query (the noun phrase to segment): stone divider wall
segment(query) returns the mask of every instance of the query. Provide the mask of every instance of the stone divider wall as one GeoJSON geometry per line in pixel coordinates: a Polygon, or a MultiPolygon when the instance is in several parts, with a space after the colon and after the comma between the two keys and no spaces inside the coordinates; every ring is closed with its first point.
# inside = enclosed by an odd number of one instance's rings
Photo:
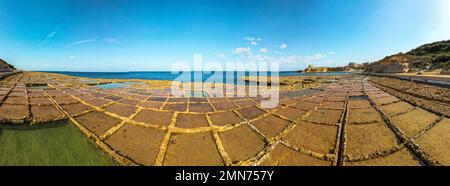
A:
{"type": "Polygon", "coordinates": [[[18,70],[17,71],[5,72],[0,72],[0,80],[1,80],[10,76],[20,73],[22,73],[22,71],[18,70]]]}
{"type": "Polygon", "coordinates": [[[381,77],[388,77],[395,78],[403,80],[408,80],[408,81],[424,83],[429,84],[445,86],[450,86],[450,77],[433,77],[423,76],[403,75],[391,74],[373,73],[366,73],[363,75],[369,75],[381,77]]]}

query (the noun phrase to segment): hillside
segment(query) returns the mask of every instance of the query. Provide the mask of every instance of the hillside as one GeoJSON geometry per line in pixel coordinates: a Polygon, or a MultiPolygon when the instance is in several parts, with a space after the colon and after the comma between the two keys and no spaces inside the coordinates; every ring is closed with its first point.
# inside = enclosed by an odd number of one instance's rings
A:
{"type": "Polygon", "coordinates": [[[401,53],[385,57],[384,59],[372,63],[366,68],[366,72],[390,73],[417,72],[423,70],[431,71],[436,70],[442,70],[441,74],[447,74],[449,70],[450,66],[450,40],[447,40],[423,45],[410,51],[406,53],[401,53]]]}
{"type": "Polygon", "coordinates": [[[430,69],[438,69],[446,67],[450,64],[450,40],[446,40],[448,41],[442,41],[423,45],[415,49],[414,49],[407,53],[409,55],[413,56],[417,58],[416,62],[412,64],[411,65],[419,67],[422,66],[429,66],[430,69]]]}
{"type": "Polygon", "coordinates": [[[0,72],[8,71],[12,71],[16,69],[15,68],[14,66],[9,64],[5,61],[1,59],[0,60],[0,72]]]}

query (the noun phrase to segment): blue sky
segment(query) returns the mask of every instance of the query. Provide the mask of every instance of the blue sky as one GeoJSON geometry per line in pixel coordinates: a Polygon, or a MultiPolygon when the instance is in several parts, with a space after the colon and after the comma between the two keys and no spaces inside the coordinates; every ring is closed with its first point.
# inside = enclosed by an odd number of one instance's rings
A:
{"type": "Polygon", "coordinates": [[[172,64],[177,61],[193,62],[193,53],[201,53],[205,62],[212,61],[223,62],[251,59],[273,61],[279,61],[281,70],[296,70],[305,68],[309,63],[318,66],[340,66],[352,61],[360,62],[373,61],[398,52],[405,52],[422,44],[435,41],[450,39],[450,1],[446,0],[315,0],[304,1],[298,0],[221,0],[164,1],[136,0],[0,0],[0,57],[19,68],[27,70],[100,71],[137,71],[170,70],[172,64]]]}

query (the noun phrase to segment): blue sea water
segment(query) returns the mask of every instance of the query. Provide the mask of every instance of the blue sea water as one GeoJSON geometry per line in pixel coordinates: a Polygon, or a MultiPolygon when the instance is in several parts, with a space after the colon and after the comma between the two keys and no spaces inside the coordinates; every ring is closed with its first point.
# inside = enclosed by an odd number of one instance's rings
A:
{"type": "MultiPolygon", "coordinates": [[[[74,76],[81,77],[91,78],[114,79],[133,79],[156,80],[174,80],[181,75],[179,73],[175,74],[168,71],[157,71],[135,72],[81,72],[59,71],[44,71],[46,72],[55,73],[74,76]]],[[[280,77],[287,76],[325,76],[336,75],[349,74],[349,72],[336,72],[314,73],[301,73],[294,71],[283,71],[278,73],[280,77]]],[[[228,72],[223,72],[223,82],[237,82],[237,79],[244,74],[236,72],[232,74],[228,72]]],[[[194,79],[194,75],[202,75],[202,80],[203,82],[213,75],[209,73],[195,72],[191,72],[191,81],[199,81],[194,79]]],[[[245,72],[245,75],[254,75],[254,73],[245,72]]],[[[271,72],[267,72],[267,75],[271,75],[271,72]]],[[[214,73],[220,73],[219,71],[214,73]]]]}

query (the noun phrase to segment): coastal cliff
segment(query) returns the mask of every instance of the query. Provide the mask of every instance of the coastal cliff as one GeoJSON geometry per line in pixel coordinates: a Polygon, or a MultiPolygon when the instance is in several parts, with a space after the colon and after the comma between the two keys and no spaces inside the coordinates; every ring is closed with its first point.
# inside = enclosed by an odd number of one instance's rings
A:
{"type": "Polygon", "coordinates": [[[0,72],[8,72],[16,70],[14,66],[9,64],[5,61],[0,58],[0,72]]]}
{"type": "Polygon", "coordinates": [[[381,60],[371,64],[366,68],[366,72],[385,73],[401,73],[408,72],[409,70],[409,62],[414,59],[413,58],[412,56],[400,53],[401,54],[391,55],[393,56],[388,56],[381,60]]]}

